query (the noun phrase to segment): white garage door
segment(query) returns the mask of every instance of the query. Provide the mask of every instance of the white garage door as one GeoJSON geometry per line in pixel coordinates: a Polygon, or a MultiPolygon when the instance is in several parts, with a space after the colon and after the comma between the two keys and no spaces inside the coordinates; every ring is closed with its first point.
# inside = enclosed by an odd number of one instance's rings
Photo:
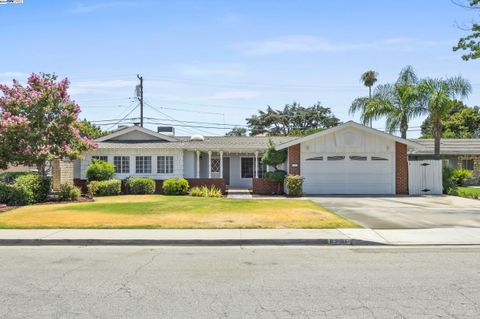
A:
{"type": "Polygon", "coordinates": [[[333,154],[331,155],[307,155],[302,159],[301,168],[302,174],[305,178],[304,185],[304,194],[395,194],[395,181],[393,157],[391,154],[369,155],[341,154],[333,154]]]}

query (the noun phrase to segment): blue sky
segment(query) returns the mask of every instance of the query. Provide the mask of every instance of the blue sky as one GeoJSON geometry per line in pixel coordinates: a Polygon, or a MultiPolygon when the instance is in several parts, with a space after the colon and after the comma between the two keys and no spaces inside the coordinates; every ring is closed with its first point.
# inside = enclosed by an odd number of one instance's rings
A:
{"type": "MultiPolygon", "coordinates": [[[[72,81],[71,94],[82,107],[82,116],[90,120],[116,119],[124,116],[137,104],[133,98],[137,72],[144,76],[146,108],[145,116],[163,119],[161,123],[183,125],[177,127],[178,134],[223,134],[224,130],[189,126],[219,126],[192,122],[223,123],[245,125],[244,119],[267,105],[278,107],[296,101],[307,106],[319,101],[343,121],[359,119],[348,115],[348,108],[355,97],[368,93],[359,81],[360,74],[370,68],[379,72],[379,83],[394,81],[402,67],[412,64],[420,77],[438,77],[460,75],[471,81],[474,92],[466,102],[470,105],[480,105],[479,61],[464,62],[451,48],[465,32],[458,27],[472,21],[473,13],[454,5],[450,0],[354,1],[297,1],[293,0],[251,1],[169,1],[114,0],[96,1],[41,1],[25,0],[23,5],[0,5],[0,20],[3,27],[0,67],[0,82],[9,82],[14,77],[22,81],[31,72],[55,73],[72,81]]],[[[420,118],[412,121],[409,137],[417,137],[420,118]]],[[[379,121],[373,125],[381,130],[385,122],[379,121]]],[[[135,110],[129,117],[137,117],[139,112],[135,110]]]]}

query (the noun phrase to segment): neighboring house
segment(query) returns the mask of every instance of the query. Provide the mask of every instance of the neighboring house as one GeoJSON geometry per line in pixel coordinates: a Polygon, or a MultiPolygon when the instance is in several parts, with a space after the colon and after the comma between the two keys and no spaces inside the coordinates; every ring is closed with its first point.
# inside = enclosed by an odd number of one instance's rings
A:
{"type": "MultiPolygon", "coordinates": [[[[441,158],[444,166],[455,168],[467,169],[473,172],[474,182],[478,183],[480,179],[480,139],[442,139],[440,149],[441,158]]],[[[434,154],[434,139],[414,139],[415,142],[423,146],[423,148],[414,151],[408,156],[412,160],[432,159],[434,154]]]]}
{"type": "Polygon", "coordinates": [[[86,153],[84,159],[75,163],[75,177],[77,181],[86,179],[85,172],[93,158],[104,160],[116,165],[116,177],[121,179],[131,176],[142,176],[152,178],[160,182],[171,177],[183,177],[189,180],[191,185],[212,184],[221,187],[247,187],[258,193],[268,193],[270,189],[268,183],[262,178],[264,173],[272,169],[261,164],[261,157],[271,138],[278,149],[288,149],[288,160],[282,168],[293,174],[305,176],[304,189],[305,194],[408,194],[408,160],[407,149],[420,149],[421,145],[350,121],[344,124],[301,138],[287,137],[205,137],[198,135],[190,137],[166,135],[136,126],[121,129],[97,140],[100,147],[94,151],[86,153]]]}

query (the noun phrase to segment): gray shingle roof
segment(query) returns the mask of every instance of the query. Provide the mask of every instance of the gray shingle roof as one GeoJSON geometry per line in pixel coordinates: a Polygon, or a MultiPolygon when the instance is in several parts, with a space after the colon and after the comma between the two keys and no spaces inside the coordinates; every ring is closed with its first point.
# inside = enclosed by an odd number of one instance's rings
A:
{"type": "MultiPolygon", "coordinates": [[[[443,155],[480,155],[480,139],[441,139],[440,152],[443,155]]],[[[410,139],[424,146],[424,148],[412,152],[412,154],[427,155],[434,154],[434,139],[410,139]]]]}
{"type": "Polygon", "coordinates": [[[190,136],[176,136],[177,142],[153,141],[149,142],[141,141],[120,141],[116,142],[112,141],[104,142],[99,142],[101,149],[133,148],[163,149],[168,148],[192,150],[249,150],[253,151],[258,150],[262,150],[266,148],[270,138],[277,145],[287,142],[296,138],[294,137],[267,137],[263,136],[247,137],[208,136],[204,136],[204,141],[190,141],[190,136]]]}

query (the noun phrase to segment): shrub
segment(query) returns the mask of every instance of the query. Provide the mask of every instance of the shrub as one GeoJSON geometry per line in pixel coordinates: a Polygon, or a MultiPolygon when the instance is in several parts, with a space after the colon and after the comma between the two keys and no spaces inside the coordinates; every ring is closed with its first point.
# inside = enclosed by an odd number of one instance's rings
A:
{"type": "Polygon", "coordinates": [[[454,169],[453,175],[458,186],[463,186],[466,179],[469,179],[473,177],[473,176],[472,172],[466,169],[456,169],[455,171],[454,169]]]}
{"type": "Polygon", "coordinates": [[[87,180],[90,181],[103,181],[107,180],[112,179],[115,173],[115,167],[114,165],[104,161],[96,160],[94,159],[91,164],[87,167],[86,174],[87,180]]]}
{"type": "Polygon", "coordinates": [[[285,183],[288,190],[288,194],[289,196],[298,197],[303,195],[303,183],[304,179],[302,176],[296,175],[288,175],[285,180],[285,183]]]}
{"type": "Polygon", "coordinates": [[[20,176],[28,174],[33,174],[30,172],[5,172],[0,174],[0,182],[11,183],[12,183],[20,176]]]}
{"type": "Polygon", "coordinates": [[[6,204],[10,206],[19,206],[26,205],[34,203],[34,195],[32,191],[21,185],[9,184],[4,183],[0,183],[0,203],[6,204]]]}
{"type": "Polygon", "coordinates": [[[270,172],[266,172],[264,176],[265,176],[266,179],[277,182],[283,182],[287,174],[288,173],[282,170],[275,170],[277,171],[270,172]]]}
{"type": "Polygon", "coordinates": [[[81,193],[81,190],[77,187],[71,184],[65,183],[60,185],[59,191],[58,195],[60,200],[67,201],[72,201],[76,200],[80,197],[81,193]]]}
{"type": "Polygon", "coordinates": [[[458,187],[455,176],[454,175],[454,169],[449,167],[444,167],[442,173],[443,193],[446,194],[450,194],[452,195],[456,194],[457,188],[458,187]]]}
{"type": "Polygon", "coordinates": [[[163,190],[166,195],[182,195],[187,194],[189,189],[189,185],[188,181],[183,178],[168,178],[170,179],[165,180],[163,184],[163,190]]]}
{"type": "Polygon", "coordinates": [[[262,157],[262,163],[273,167],[276,169],[278,164],[279,165],[286,161],[288,155],[286,150],[276,150],[273,141],[270,139],[268,143],[267,149],[265,151],[262,157]]]}
{"type": "Polygon", "coordinates": [[[222,197],[222,191],[217,187],[213,185],[209,186],[192,187],[190,191],[190,195],[196,197],[215,197],[217,198],[222,197]]]}
{"type": "Polygon", "coordinates": [[[121,180],[117,179],[110,179],[112,180],[98,181],[93,181],[89,182],[87,186],[88,188],[89,194],[92,196],[108,196],[119,195],[121,192],[121,180]]]}
{"type": "Polygon", "coordinates": [[[154,180],[150,178],[131,177],[127,179],[126,180],[126,184],[128,188],[128,192],[132,194],[153,194],[155,193],[156,185],[154,180]]]}
{"type": "Polygon", "coordinates": [[[42,202],[46,200],[51,189],[51,178],[43,176],[33,173],[28,173],[30,174],[25,174],[17,177],[12,185],[19,187],[25,188],[29,192],[33,193],[33,202],[42,202]]]}

